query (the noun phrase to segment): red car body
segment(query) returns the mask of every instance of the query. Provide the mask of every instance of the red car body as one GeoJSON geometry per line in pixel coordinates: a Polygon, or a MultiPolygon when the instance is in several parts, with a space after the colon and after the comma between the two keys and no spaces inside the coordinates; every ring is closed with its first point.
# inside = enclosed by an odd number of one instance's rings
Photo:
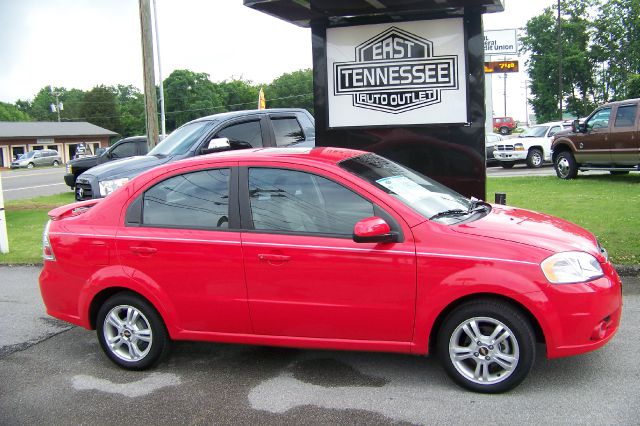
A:
{"type": "Polygon", "coordinates": [[[522,312],[545,343],[548,358],[578,354],[604,346],[613,336],[619,325],[622,304],[621,281],[592,234],[564,220],[525,210],[495,205],[484,218],[452,226],[428,219],[396,198],[338,166],[339,162],[362,153],[342,149],[318,148],[311,150],[247,150],[203,156],[157,168],[143,174],[103,200],[91,200],[51,210],[48,238],[56,260],[45,260],[39,283],[48,314],[88,329],[96,329],[96,315],[102,303],[115,293],[126,289],[144,298],[157,310],[171,339],[319,348],[399,352],[428,355],[444,317],[463,302],[487,296],[506,301],[522,312]],[[171,176],[212,167],[244,168],[249,166],[293,169],[323,176],[345,187],[384,209],[400,226],[403,239],[395,243],[356,242],[352,239],[238,229],[212,230],[127,226],[127,208],[147,189],[171,176]],[[557,252],[583,251],[598,259],[603,275],[587,282],[557,285],[549,282],[540,267],[542,261],[557,252]]]}

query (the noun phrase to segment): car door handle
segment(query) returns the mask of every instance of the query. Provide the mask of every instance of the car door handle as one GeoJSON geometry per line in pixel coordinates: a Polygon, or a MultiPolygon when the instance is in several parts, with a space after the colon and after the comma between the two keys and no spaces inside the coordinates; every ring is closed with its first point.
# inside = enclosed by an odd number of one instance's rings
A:
{"type": "Polygon", "coordinates": [[[152,247],[134,246],[130,246],[130,251],[134,253],[144,255],[149,255],[157,253],[157,249],[152,247]]]}
{"type": "Polygon", "coordinates": [[[262,261],[266,261],[285,262],[290,260],[290,256],[283,255],[269,254],[258,254],[258,259],[262,261]]]}

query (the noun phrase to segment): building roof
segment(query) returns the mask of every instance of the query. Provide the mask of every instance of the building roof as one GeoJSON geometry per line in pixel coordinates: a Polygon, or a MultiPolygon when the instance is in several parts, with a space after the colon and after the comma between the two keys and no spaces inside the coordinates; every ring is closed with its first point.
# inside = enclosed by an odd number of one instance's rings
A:
{"type": "Polygon", "coordinates": [[[329,20],[339,22],[341,18],[350,17],[363,17],[398,16],[413,17],[417,15],[427,15],[447,13],[459,13],[466,8],[472,8],[481,13],[499,12],[504,10],[504,0],[244,0],[244,5],[302,27],[309,27],[313,21],[329,20]]]}
{"type": "Polygon", "coordinates": [[[5,139],[51,137],[90,136],[116,136],[117,133],[103,128],[87,122],[4,122],[0,121],[0,139],[5,139]]]}

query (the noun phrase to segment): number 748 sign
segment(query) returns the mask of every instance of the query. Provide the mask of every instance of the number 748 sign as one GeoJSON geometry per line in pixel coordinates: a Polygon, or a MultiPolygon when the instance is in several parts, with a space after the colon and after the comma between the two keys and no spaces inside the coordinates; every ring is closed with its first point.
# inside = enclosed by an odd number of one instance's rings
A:
{"type": "Polygon", "coordinates": [[[504,73],[519,72],[519,64],[517,60],[511,60],[509,61],[497,61],[485,62],[484,65],[485,73],[504,73]]]}

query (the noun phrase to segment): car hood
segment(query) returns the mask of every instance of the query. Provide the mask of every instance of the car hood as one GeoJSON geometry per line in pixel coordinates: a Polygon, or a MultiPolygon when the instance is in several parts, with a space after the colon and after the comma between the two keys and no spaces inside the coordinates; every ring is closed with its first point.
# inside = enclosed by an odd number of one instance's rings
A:
{"type": "Polygon", "coordinates": [[[98,156],[91,156],[87,157],[71,160],[66,164],[73,166],[90,168],[94,166],[98,163],[98,156]]]}
{"type": "Polygon", "coordinates": [[[596,239],[589,231],[563,219],[527,210],[497,205],[493,205],[492,211],[486,216],[479,220],[451,227],[456,232],[515,242],[544,249],[551,252],[576,251],[583,251],[595,255],[600,254],[596,239]]]}
{"type": "Polygon", "coordinates": [[[515,139],[511,139],[515,142],[513,143],[527,141],[530,143],[543,142],[549,141],[552,139],[549,137],[542,136],[544,137],[519,137],[515,139]]]}
{"type": "Polygon", "coordinates": [[[123,177],[131,178],[136,176],[143,172],[152,168],[166,163],[172,160],[174,156],[160,157],[148,155],[131,157],[106,163],[97,166],[82,174],[81,176],[94,176],[101,181],[110,179],[125,178],[123,177]]]}

